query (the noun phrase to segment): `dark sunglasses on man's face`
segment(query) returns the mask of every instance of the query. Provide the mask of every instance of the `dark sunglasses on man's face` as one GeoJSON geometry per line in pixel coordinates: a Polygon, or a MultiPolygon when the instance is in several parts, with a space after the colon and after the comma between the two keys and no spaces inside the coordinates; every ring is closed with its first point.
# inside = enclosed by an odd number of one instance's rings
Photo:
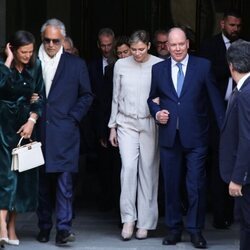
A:
{"type": "Polygon", "coordinates": [[[56,45],[60,44],[61,40],[62,39],[50,39],[45,37],[44,39],[43,37],[43,43],[48,44],[52,43],[51,42],[56,45]]]}

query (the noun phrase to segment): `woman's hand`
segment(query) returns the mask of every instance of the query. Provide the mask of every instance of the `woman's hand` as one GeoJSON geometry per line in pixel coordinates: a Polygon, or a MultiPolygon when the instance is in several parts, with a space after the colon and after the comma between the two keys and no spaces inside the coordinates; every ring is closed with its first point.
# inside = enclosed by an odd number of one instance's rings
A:
{"type": "Polygon", "coordinates": [[[118,147],[118,143],[117,136],[116,128],[112,128],[111,127],[110,132],[109,140],[112,146],[117,147],[118,147]]]}
{"type": "Polygon", "coordinates": [[[10,68],[12,62],[14,58],[13,52],[12,52],[10,43],[7,43],[5,50],[6,58],[7,56],[5,63],[6,66],[10,68]]]}
{"type": "Polygon", "coordinates": [[[33,131],[34,126],[34,122],[33,122],[29,120],[25,123],[25,124],[21,126],[19,130],[17,131],[18,135],[20,132],[20,136],[26,138],[24,139],[28,139],[30,138],[33,131]]]}
{"type": "Polygon", "coordinates": [[[36,113],[32,113],[31,112],[30,117],[26,123],[20,127],[21,128],[17,131],[18,135],[20,132],[20,136],[25,138],[26,139],[31,137],[34,127],[35,124],[38,117],[36,113]]]}
{"type": "Polygon", "coordinates": [[[30,104],[37,102],[39,99],[39,95],[37,93],[33,93],[30,100],[30,104]]]}

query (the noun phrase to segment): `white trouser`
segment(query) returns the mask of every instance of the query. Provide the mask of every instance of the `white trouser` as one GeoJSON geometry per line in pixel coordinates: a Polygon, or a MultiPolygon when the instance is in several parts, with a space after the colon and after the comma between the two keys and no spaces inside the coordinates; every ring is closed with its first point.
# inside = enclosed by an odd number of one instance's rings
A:
{"type": "Polygon", "coordinates": [[[149,229],[156,229],[158,218],[158,208],[157,199],[158,187],[159,165],[158,134],[156,125],[153,118],[135,119],[123,116],[119,113],[119,124],[117,129],[119,148],[122,161],[121,180],[121,186],[120,207],[122,223],[127,222],[133,222],[137,220],[137,228],[149,229]],[[136,197],[137,199],[137,205],[136,202],[136,197]]]}

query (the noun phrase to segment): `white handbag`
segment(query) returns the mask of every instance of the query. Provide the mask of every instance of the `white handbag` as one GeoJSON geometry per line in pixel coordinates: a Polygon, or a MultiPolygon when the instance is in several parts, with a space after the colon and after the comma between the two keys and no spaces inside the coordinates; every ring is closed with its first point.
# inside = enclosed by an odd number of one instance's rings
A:
{"type": "Polygon", "coordinates": [[[17,171],[22,172],[39,166],[44,164],[44,159],[43,154],[41,148],[41,142],[34,141],[29,143],[22,146],[21,147],[21,143],[23,139],[23,136],[19,141],[17,147],[12,150],[12,159],[11,170],[13,171],[17,171]]]}

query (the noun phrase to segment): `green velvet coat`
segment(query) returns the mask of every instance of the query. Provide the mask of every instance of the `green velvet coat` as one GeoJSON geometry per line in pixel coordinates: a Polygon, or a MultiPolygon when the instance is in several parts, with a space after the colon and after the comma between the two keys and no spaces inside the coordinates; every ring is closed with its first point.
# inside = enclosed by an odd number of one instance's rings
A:
{"type": "Polygon", "coordinates": [[[6,209],[10,211],[23,212],[33,211],[37,208],[38,188],[38,169],[34,169],[20,173],[15,171],[11,171],[11,154],[12,150],[17,144],[21,136],[15,132],[27,121],[30,112],[36,112],[40,117],[41,113],[42,99],[30,105],[30,98],[34,92],[40,94],[43,89],[43,81],[40,61],[37,59],[33,67],[28,66],[20,73],[14,68],[9,68],[5,66],[3,61],[0,61],[0,209],[6,209]]]}

